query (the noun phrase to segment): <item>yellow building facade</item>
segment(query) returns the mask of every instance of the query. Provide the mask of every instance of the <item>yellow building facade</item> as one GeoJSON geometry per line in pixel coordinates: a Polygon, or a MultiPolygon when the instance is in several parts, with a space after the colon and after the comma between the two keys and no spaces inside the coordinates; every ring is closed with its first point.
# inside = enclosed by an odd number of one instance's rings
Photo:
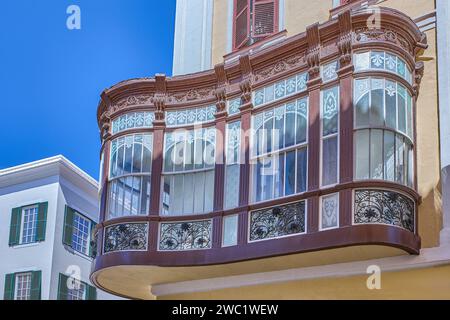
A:
{"type": "MultiPolygon", "coordinates": [[[[150,80],[136,79],[121,83],[103,92],[98,114],[102,137],[104,158],[112,157],[103,163],[102,222],[97,229],[97,244],[100,249],[90,278],[100,288],[126,297],[147,299],[450,299],[450,214],[449,197],[450,133],[445,122],[449,113],[446,69],[449,61],[448,2],[428,0],[335,1],[283,0],[274,1],[206,0],[178,0],[175,37],[174,76],[157,75],[150,80]],[[181,125],[171,126],[172,117],[179,119],[180,113],[209,103],[217,106],[211,125],[219,133],[227,132],[223,140],[215,140],[215,160],[228,143],[229,127],[236,119],[242,127],[254,127],[260,111],[290,104],[288,96],[266,102],[270,84],[296,74],[297,82],[303,69],[307,80],[304,94],[301,90],[291,96],[307,102],[307,153],[305,186],[299,187],[302,171],[297,166],[295,195],[287,196],[287,171],[283,171],[283,197],[265,195],[265,187],[258,193],[258,176],[247,161],[241,162],[235,206],[226,207],[230,191],[227,187],[229,164],[215,165],[211,208],[207,209],[206,200],[202,210],[195,212],[196,201],[184,197],[182,208],[186,211],[186,203],[193,201],[194,209],[186,213],[173,209],[181,195],[174,194],[178,180],[165,180],[169,175],[165,153],[169,134],[181,125]],[[111,165],[118,166],[112,152],[120,147],[121,130],[114,127],[114,120],[139,110],[154,113],[153,124],[147,128],[153,140],[152,186],[147,217],[130,217],[110,212],[118,177],[112,176],[111,165]],[[358,126],[360,84],[371,86],[373,90],[384,76],[383,125],[358,126]],[[334,137],[325,135],[327,101],[322,99],[338,87],[337,149],[336,182],[324,183],[328,171],[324,141],[334,137]],[[296,212],[303,212],[301,230],[277,232],[267,241],[260,226],[254,229],[256,219],[270,212],[264,228],[273,228],[273,219],[281,222],[280,213],[289,212],[289,206],[306,201],[296,212]],[[358,215],[363,190],[368,198],[364,206],[374,205],[376,197],[396,197],[389,204],[403,202],[402,206],[392,209],[400,217],[376,220],[367,216],[360,222],[358,215]],[[398,97],[396,113],[396,150],[392,165],[387,154],[388,92],[389,83],[397,83],[398,97]],[[123,235],[131,224],[140,224],[145,234],[142,247],[119,247],[112,239],[123,235]],[[179,228],[170,237],[207,225],[198,225],[210,219],[207,239],[201,238],[204,245],[193,244],[189,235],[182,239],[165,238],[169,228],[179,228]],[[405,103],[412,111],[402,131],[400,102],[403,86],[412,104],[405,103]],[[384,67],[368,66],[366,71],[359,63],[365,53],[372,60],[380,51],[383,55],[384,67]],[[335,195],[338,199],[335,211],[337,221],[326,227],[327,200],[335,195]],[[398,66],[389,72],[388,61],[393,56],[398,66]],[[327,67],[335,63],[334,73],[328,81],[327,67]],[[366,176],[359,171],[365,161],[370,172],[366,176]],[[409,70],[403,77],[400,71],[401,60],[409,70]],[[384,148],[373,147],[379,134],[384,148]],[[413,202],[412,217],[407,217],[409,200],[413,202]],[[358,153],[364,146],[364,141],[368,141],[367,155],[358,153]],[[381,154],[381,174],[376,167],[379,150],[381,154]],[[265,92],[265,102],[258,102],[258,93],[265,92]],[[233,101],[238,101],[237,112],[232,112],[233,101]],[[369,137],[359,144],[360,133],[369,137]],[[113,228],[123,224],[122,234],[113,228]],[[400,135],[403,149],[398,148],[400,135]],[[389,178],[391,168],[394,182],[389,178]]],[[[247,152],[255,138],[242,132],[238,149],[244,159],[251,159],[247,152]]],[[[376,94],[372,92],[368,105],[371,119],[375,119],[376,94]]],[[[382,198],[381,216],[389,214],[387,200],[382,198]]],[[[295,164],[301,163],[300,153],[304,145],[299,143],[295,164]]],[[[185,186],[190,171],[183,171],[185,186]]],[[[135,136],[147,132],[140,128],[134,132],[135,136]]],[[[194,192],[186,187],[183,192],[194,192]]]]}

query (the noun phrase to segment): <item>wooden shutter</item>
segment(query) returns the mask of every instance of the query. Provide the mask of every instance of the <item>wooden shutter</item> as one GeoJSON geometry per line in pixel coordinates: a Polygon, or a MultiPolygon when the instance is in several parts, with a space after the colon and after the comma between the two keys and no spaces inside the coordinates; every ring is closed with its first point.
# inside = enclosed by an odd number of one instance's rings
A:
{"type": "Polygon", "coordinates": [[[90,285],[86,284],[86,291],[87,289],[86,296],[86,300],[95,300],[97,299],[97,295],[96,288],[90,285]]]}
{"type": "Polygon", "coordinates": [[[257,39],[269,36],[277,32],[279,27],[278,24],[279,17],[278,0],[254,0],[253,5],[253,32],[252,36],[257,39]]]}
{"type": "Polygon", "coordinates": [[[96,238],[94,234],[95,228],[97,224],[95,222],[91,221],[90,226],[91,224],[90,233],[90,239],[89,252],[89,256],[93,258],[95,258],[97,249],[96,249],[97,247],[96,238]]]}
{"type": "Polygon", "coordinates": [[[39,203],[38,208],[37,228],[36,235],[36,239],[35,239],[37,242],[46,240],[45,239],[46,228],[47,212],[48,204],[49,203],[45,202],[43,203],[39,203]]]}
{"type": "Polygon", "coordinates": [[[4,300],[14,300],[15,292],[15,274],[13,273],[9,274],[6,274],[5,276],[4,295],[4,300]]]}
{"type": "Polygon", "coordinates": [[[72,245],[73,224],[74,217],[75,211],[71,208],[67,206],[66,205],[65,210],[64,226],[63,233],[63,243],[66,245],[71,247],[72,245]]]}
{"type": "Polygon", "coordinates": [[[12,246],[17,245],[20,243],[20,239],[21,221],[22,210],[19,206],[19,208],[16,208],[12,209],[11,218],[10,229],[9,242],[9,246],[12,246]]]}
{"type": "Polygon", "coordinates": [[[67,300],[68,292],[67,283],[67,279],[68,281],[69,277],[65,275],[60,273],[59,275],[58,284],[58,290],[57,299],[60,300],[67,300]]]}
{"type": "Polygon", "coordinates": [[[33,271],[31,274],[31,286],[30,299],[33,300],[41,300],[41,271],[33,271]]]}
{"type": "Polygon", "coordinates": [[[234,0],[233,26],[233,50],[237,49],[241,47],[247,43],[250,37],[250,0],[234,0]]]}

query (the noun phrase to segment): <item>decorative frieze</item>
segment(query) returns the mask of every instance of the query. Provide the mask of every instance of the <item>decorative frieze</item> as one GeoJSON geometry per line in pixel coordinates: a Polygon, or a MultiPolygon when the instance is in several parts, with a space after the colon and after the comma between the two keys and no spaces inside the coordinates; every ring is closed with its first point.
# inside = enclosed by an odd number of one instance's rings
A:
{"type": "Polygon", "coordinates": [[[400,227],[412,232],[414,232],[415,208],[415,202],[408,197],[396,192],[380,190],[357,190],[355,193],[354,216],[354,224],[360,224],[375,223],[391,225],[400,227]]]}
{"type": "Polygon", "coordinates": [[[201,221],[184,222],[168,223],[160,223],[159,251],[176,251],[185,250],[206,249],[211,248],[212,238],[212,220],[205,220],[201,221]]]}
{"type": "Polygon", "coordinates": [[[265,240],[273,238],[296,234],[304,233],[306,229],[305,226],[305,201],[301,201],[299,202],[275,207],[258,210],[251,212],[250,221],[250,241],[265,240]]]}
{"type": "Polygon", "coordinates": [[[123,224],[118,224],[106,227],[105,231],[104,242],[104,251],[105,253],[117,251],[138,250],[147,250],[148,236],[148,223],[125,223],[123,224]]]}

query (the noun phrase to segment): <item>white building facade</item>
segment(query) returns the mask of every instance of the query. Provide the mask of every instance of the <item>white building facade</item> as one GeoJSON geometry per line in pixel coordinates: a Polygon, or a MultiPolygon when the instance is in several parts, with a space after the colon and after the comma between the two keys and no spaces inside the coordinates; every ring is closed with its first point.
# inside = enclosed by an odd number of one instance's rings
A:
{"type": "Polygon", "coordinates": [[[11,168],[0,170],[0,286],[4,300],[81,300],[112,299],[116,297],[96,288],[89,282],[89,275],[92,259],[96,250],[91,239],[98,217],[98,186],[95,180],[61,155],[11,168]]]}

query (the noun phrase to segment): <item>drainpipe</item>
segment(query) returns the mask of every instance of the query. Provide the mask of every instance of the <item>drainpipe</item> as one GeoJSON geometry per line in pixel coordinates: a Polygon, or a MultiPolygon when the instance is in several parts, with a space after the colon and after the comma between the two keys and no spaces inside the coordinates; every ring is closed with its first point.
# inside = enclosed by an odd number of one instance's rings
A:
{"type": "Polygon", "coordinates": [[[441,245],[450,244],[450,71],[450,1],[446,0],[436,0],[437,24],[438,69],[439,97],[440,138],[441,172],[442,200],[443,228],[441,231],[441,245]]]}

